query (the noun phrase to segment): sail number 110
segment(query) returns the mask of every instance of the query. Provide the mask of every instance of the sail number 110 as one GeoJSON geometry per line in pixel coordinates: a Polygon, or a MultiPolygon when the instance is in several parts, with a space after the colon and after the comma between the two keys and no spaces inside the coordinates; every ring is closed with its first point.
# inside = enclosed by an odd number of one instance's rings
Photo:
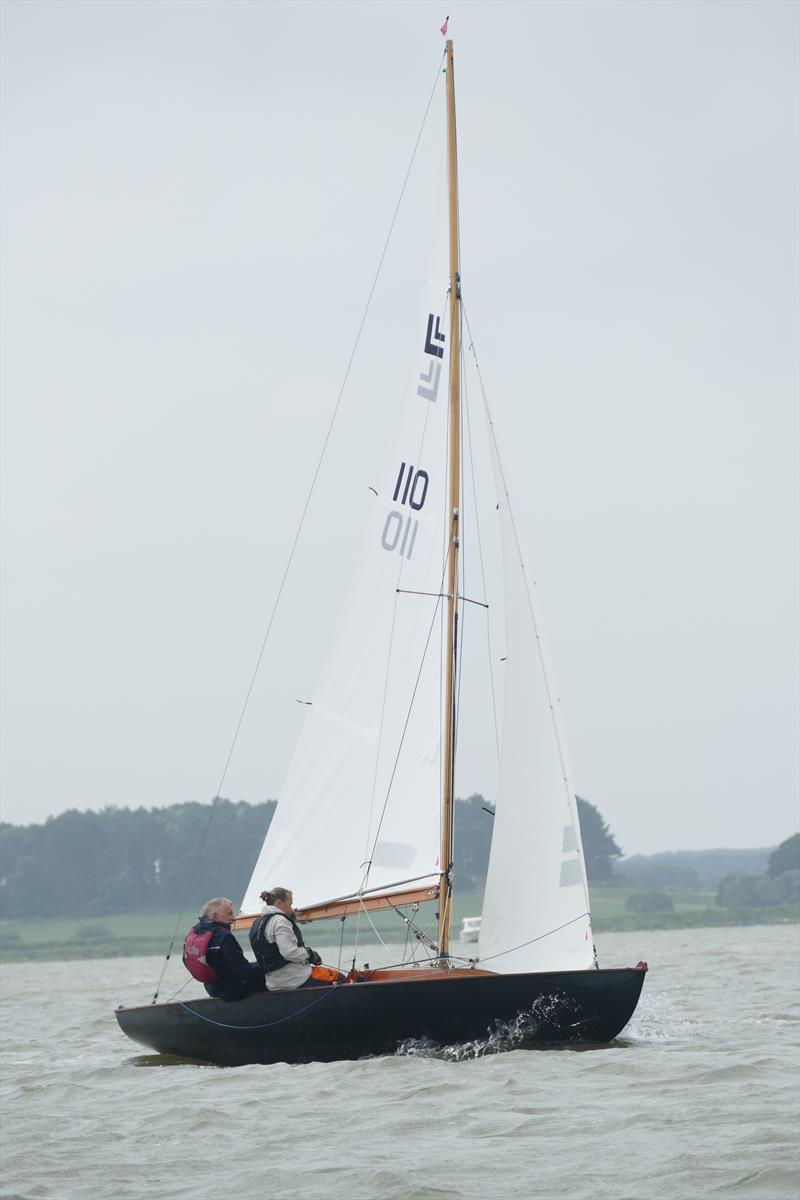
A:
{"type": "MultiPolygon", "coordinates": [[[[396,551],[405,558],[411,559],[418,528],[418,521],[412,514],[393,509],[387,515],[381,538],[382,547],[390,552],[396,551]]],[[[393,495],[393,501],[416,511],[420,511],[424,505],[427,494],[429,479],[428,473],[403,462],[400,467],[393,495]]]]}

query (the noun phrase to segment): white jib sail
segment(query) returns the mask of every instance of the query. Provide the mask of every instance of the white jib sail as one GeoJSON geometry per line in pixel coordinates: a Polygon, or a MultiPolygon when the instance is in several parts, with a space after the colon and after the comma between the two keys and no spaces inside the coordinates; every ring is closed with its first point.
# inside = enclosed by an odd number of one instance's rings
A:
{"type": "Polygon", "coordinates": [[[585,867],[574,793],[570,783],[564,738],[559,723],[556,698],[549,685],[540,638],[492,429],[490,435],[497,490],[504,570],[506,639],[505,686],[498,792],[479,943],[479,959],[487,968],[501,973],[582,969],[595,965],[585,867]]]}
{"type": "Polygon", "coordinates": [[[438,878],[441,711],[441,598],[444,571],[448,372],[446,271],[439,271],[436,284],[426,289],[426,304],[419,322],[416,359],[396,450],[381,472],[368,465],[363,485],[378,490],[339,634],[320,679],[268,833],[242,903],[243,913],[260,910],[259,892],[271,886],[292,888],[298,908],[368,891],[400,889],[410,879],[432,883],[438,878]]]}

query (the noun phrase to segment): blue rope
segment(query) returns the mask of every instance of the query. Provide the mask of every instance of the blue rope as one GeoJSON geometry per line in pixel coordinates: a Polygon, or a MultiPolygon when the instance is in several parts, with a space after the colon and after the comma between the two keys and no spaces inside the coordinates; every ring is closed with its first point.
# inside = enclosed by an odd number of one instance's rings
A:
{"type": "MultiPolygon", "coordinates": [[[[215,1021],[198,1013],[183,1002],[177,1003],[191,1014],[210,1024],[223,1028],[236,1030],[249,1031],[269,1028],[295,1018],[312,1008],[331,993],[339,985],[335,984],[329,990],[308,1005],[294,1013],[288,1015],[275,1021],[260,1025],[248,1026],[232,1025],[215,1021]]],[[[342,925],[339,952],[339,965],[341,960],[344,931],[344,917],[341,918],[342,925]]]]}
{"type": "Polygon", "coordinates": [[[201,1014],[190,1008],[183,1002],[178,1002],[180,1006],[193,1015],[215,1026],[228,1029],[243,1031],[248,1031],[264,1029],[280,1024],[299,1016],[321,1002],[336,990],[336,984],[329,989],[321,996],[305,1007],[280,1019],[261,1025],[250,1026],[232,1025],[216,1021],[201,1014]]]}

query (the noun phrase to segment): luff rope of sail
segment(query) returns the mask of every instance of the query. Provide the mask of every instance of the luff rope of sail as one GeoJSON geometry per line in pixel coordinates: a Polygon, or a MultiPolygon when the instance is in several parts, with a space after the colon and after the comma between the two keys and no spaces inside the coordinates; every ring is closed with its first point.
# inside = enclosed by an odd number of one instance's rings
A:
{"type": "Polygon", "coordinates": [[[261,645],[208,818],[196,859],[191,869],[183,900],[150,1004],[157,1002],[163,980],[183,919],[190,893],[208,836],[218,802],[260,667],[303,527],[348,380],[402,203],[442,70],[446,50],[438,62],[434,79],[383,246],[330,420],[303,509],[261,645]]]}

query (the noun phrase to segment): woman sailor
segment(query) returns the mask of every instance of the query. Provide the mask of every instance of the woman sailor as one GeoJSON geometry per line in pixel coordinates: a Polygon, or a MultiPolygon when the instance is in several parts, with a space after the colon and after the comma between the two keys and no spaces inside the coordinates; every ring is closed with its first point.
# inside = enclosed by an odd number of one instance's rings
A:
{"type": "Polygon", "coordinates": [[[344,977],[336,970],[322,965],[320,954],[305,945],[301,931],[294,912],[292,891],[278,887],[260,894],[266,906],[264,912],[252,925],[249,935],[251,946],[258,962],[266,973],[266,986],[269,991],[290,990],[327,983],[343,982],[344,977]]]}

